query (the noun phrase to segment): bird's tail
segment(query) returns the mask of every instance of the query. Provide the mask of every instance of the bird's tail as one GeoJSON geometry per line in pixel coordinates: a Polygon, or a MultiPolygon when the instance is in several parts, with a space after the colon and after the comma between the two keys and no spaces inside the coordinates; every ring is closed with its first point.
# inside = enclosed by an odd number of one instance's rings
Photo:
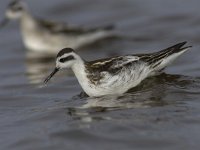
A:
{"type": "Polygon", "coordinates": [[[158,71],[163,70],[166,66],[170,64],[178,57],[190,48],[193,46],[185,46],[184,48],[184,45],[188,42],[182,42],[168,48],[152,54],[151,55],[148,60],[148,62],[153,70],[158,71]]]}

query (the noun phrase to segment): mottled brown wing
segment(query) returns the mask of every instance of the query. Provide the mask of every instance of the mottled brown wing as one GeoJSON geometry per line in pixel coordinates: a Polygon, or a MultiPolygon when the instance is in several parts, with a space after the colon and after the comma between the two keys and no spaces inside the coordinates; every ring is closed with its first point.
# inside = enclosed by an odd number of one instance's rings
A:
{"type": "Polygon", "coordinates": [[[149,64],[150,66],[151,64],[153,68],[154,67],[158,65],[160,65],[158,64],[162,62],[160,61],[167,57],[173,54],[177,53],[186,49],[192,46],[182,47],[188,42],[182,42],[165,49],[158,52],[147,54],[137,54],[136,57],[137,55],[140,59],[140,60],[145,62],[149,64]]]}
{"type": "Polygon", "coordinates": [[[75,26],[69,25],[65,23],[59,23],[51,21],[42,20],[38,19],[38,21],[40,24],[42,26],[49,29],[51,32],[56,33],[60,33],[77,34],[81,34],[94,32],[100,30],[109,30],[113,29],[114,26],[111,25],[102,27],[90,28],[84,28],[79,26],[75,26]]]}
{"type": "Polygon", "coordinates": [[[94,61],[88,62],[87,65],[86,64],[88,70],[90,70],[90,72],[103,72],[105,71],[113,74],[119,71],[120,71],[120,69],[127,66],[128,65],[130,65],[138,61],[139,59],[139,57],[137,56],[119,56],[117,57],[102,59],[94,61]]]}

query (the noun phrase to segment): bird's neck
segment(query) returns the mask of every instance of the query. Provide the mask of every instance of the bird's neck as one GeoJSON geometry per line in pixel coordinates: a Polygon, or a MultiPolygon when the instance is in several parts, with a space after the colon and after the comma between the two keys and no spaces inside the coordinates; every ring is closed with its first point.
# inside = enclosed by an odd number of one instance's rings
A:
{"type": "Polygon", "coordinates": [[[72,69],[75,75],[78,80],[79,84],[81,85],[85,92],[88,86],[88,81],[86,71],[85,65],[85,61],[81,59],[77,61],[72,67],[72,69]]]}
{"type": "Polygon", "coordinates": [[[32,28],[36,26],[36,22],[34,18],[30,13],[28,10],[29,9],[25,9],[23,12],[23,13],[20,19],[20,23],[22,28],[32,28]]]}
{"type": "Polygon", "coordinates": [[[77,63],[74,63],[73,67],[72,65],[72,69],[75,75],[78,79],[80,78],[84,78],[85,74],[85,64],[84,60],[80,59],[75,62],[77,63]]]}

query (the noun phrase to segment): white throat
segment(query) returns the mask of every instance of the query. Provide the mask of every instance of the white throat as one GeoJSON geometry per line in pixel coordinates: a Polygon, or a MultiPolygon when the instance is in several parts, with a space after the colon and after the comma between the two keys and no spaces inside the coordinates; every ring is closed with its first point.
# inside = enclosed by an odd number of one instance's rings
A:
{"type": "Polygon", "coordinates": [[[78,80],[79,83],[85,92],[88,94],[90,90],[89,86],[88,82],[89,83],[85,69],[85,65],[83,60],[80,58],[72,67],[72,69],[75,75],[78,80]]]}
{"type": "Polygon", "coordinates": [[[29,10],[24,10],[24,11],[20,19],[20,23],[22,28],[31,28],[35,27],[36,23],[34,18],[33,17],[28,11],[29,10]]]}

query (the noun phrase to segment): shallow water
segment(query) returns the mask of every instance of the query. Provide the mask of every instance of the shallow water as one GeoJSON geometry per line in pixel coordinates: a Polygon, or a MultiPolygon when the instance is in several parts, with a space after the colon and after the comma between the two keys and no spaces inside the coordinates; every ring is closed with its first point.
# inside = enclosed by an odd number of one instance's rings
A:
{"type": "MultiPolygon", "coordinates": [[[[151,52],[162,49],[182,41],[188,41],[193,48],[182,56],[170,67],[162,75],[145,80],[140,86],[135,88],[128,93],[120,97],[113,97],[89,98],[80,93],[82,91],[71,71],[64,71],[55,77],[47,87],[41,83],[53,68],[54,64],[53,60],[49,59],[30,58],[22,43],[17,23],[11,23],[1,31],[0,77],[1,81],[0,86],[0,149],[4,150],[8,149],[19,150],[35,149],[39,150],[70,149],[82,150],[99,149],[137,149],[141,150],[180,149],[198,149],[200,137],[200,56],[199,48],[200,44],[199,36],[200,30],[200,12],[199,8],[200,2],[196,0],[179,0],[175,1],[171,0],[166,1],[156,0],[112,0],[108,1],[86,0],[54,0],[48,1],[48,5],[38,0],[29,0],[28,2],[33,13],[38,16],[55,20],[62,20],[74,24],[78,24],[86,26],[98,26],[113,23],[117,26],[116,32],[131,38],[111,39],[100,41],[90,46],[80,49],[79,53],[86,59],[91,60],[108,56],[135,53],[151,52]]],[[[3,13],[8,1],[0,1],[0,16],[3,17],[3,13]]]]}

